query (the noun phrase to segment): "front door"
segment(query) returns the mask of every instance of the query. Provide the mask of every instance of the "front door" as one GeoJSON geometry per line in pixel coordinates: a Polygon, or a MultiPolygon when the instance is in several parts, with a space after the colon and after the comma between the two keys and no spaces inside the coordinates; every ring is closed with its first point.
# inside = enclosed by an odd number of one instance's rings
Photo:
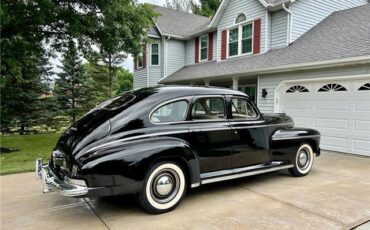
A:
{"type": "Polygon", "coordinates": [[[191,118],[189,122],[190,141],[192,148],[196,150],[200,163],[200,172],[203,173],[212,172],[231,168],[232,141],[230,124],[227,118],[225,98],[221,96],[205,96],[200,97],[195,97],[191,110],[191,118]]]}
{"type": "Polygon", "coordinates": [[[229,97],[228,100],[230,113],[230,122],[232,129],[233,148],[232,161],[232,167],[237,168],[260,164],[269,162],[269,148],[267,127],[263,125],[264,121],[255,106],[250,102],[248,98],[242,97],[229,97]]]}

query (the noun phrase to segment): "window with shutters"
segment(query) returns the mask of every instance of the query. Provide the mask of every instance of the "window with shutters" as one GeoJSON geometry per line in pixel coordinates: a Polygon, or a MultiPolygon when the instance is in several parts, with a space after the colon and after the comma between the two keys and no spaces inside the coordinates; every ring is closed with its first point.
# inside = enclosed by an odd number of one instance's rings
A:
{"type": "Polygon", "coordinates": [[[239,55],[252,54],[253,40],[253,24],[251,23],[243,23],[233,28],[229,29],[228,38],[228,56],[230,57],[239,55]]]}
{"type": "Polygon", "coordinates": [[[151,45],[151,65],[159,65],[159,44],[158,44],[155,43],[151,45]]]}
{"type": "Polygon", "coordinates": [[[208,35],[203,35],[205,36],[200,37],[200,60],[203,61],[208,59],[208,35]]]}

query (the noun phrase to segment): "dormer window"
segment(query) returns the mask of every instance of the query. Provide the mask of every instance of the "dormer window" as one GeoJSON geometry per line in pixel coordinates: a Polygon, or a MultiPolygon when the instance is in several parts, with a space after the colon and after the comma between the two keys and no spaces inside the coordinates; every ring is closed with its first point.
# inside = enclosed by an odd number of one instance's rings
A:
{"type": "Polygon", "coordinates": [[[143,66],[144,63],[143,62],[143,53],[144,52],[140,51],[137,56],[137,67],[138,69],[143,68],[144,64],[143,66]]]}
{"type": "Polygon", "coordinates": [[[228,55],[229,57],[234,56],[247,54],[251,54],[252,53],[253,41],[253,24],[251,23],[244,23],[240,24],[236,27],[229,29],[228,50],[228,55]]]}
{"type": "Polygon", "coordinates": [[[246,17],[245,14],[241,13],[242,14],[239,14],[235,21],[235,24],[240,24],[238,23],[245,22],[246,21],[246,17]]]}

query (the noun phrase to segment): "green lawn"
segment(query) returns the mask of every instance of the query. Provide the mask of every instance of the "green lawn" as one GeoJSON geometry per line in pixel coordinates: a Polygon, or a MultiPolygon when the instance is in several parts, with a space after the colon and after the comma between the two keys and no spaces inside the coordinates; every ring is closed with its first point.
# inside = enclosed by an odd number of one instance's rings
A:
{"type": "Polygon", "coordinates": [[[0,145],[1,147],[16,148],[21,150],[17,152],[8,153],[0,155],[0,175],[24,172],[29,172],[35,170],[35,160],[38,158],[43,158],[45,162],[49,157],[54,146],[59,138],[60,134],[37,134],[33,135],[26,135],[0,136],[1,140],[0,145]]]}

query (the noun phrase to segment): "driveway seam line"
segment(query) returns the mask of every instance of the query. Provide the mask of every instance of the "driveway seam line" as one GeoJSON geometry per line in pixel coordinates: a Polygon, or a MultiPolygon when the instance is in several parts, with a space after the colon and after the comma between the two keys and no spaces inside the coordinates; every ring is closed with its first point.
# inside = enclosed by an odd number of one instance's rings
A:
{"type": "Polygon", "coordinates": [[[91,205],[85,198],[83,198],[86,203],[91,209],[96,216],[104,225],[108,230],[110,230],[109,226],[108,226],[104,220],[100,217],[96,211],[91,205]]]}
{"type": "Polygon", "coordinates": [[[351,227],[351,226],[347,224],[332,218],[328,216],[312,212],[313,211],[307,210],[305,209],[297,206],[291,203],[276,199],[276,198],[260,193],[246,188],[239,185],[236,185],[241,188],[249,191],[254,193],[265,197],[269,199],[271,199],[278,202],[285,204],[303,211],[307,213],[309,213],[334,222],[342,225],[346,227],[351,227]]]}

